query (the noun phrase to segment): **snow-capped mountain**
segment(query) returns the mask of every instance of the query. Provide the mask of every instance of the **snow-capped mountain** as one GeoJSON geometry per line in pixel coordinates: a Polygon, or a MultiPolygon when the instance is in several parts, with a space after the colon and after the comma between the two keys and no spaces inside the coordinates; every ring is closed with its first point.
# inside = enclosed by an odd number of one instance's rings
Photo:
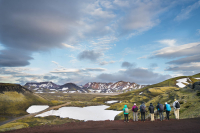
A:
{"type": "Polygon", "coordinates": [[[130,91],[135,89],[139,89],[144,87],[147,85],[139,85],[135,83],[120,81],[119,81],[115,83],[106,83],[94,82],[90,82],[84,85],[83,88],[84,89],[85,89],[91,92],[107,93],[120,92],[125,92],[130,91]]]}
{"type": "Polygon", "coordinates": [[[90,82],[86,84],[83,86],[79,86],[73,83],[67,83],[63,85],[59,86],[52,82],[47,82],[31,83],[27,83],[23,86],[25,87],[32,91],[36,93],[54,93],[58,92],[67,93],[113,93],[118,92],[116,93],[121,93],[133,90],[142,88],[146,86],[147,85],[139,85],[135,83],[120,81],[119,82],[113,83],[106,83],[94,82],[90,82]]]}
{"type": "Polygon", "coordinates": [[[30,89],[33,88],[31,89],[39,88],[52,89],[58,89],[59,87],[60,86],[52,82],[39,82],[37,83],[26,83],[24,86],[30,89]]]}
{"type": "Polygon", "coordinates": [[[88,93],[86,91],[79,86],[73,83],[67,83],[63,85],[61,85],[58,89],[58,90],[63,92],[64,93],[76,93],[74,92],[83,93],[88,93]]]}

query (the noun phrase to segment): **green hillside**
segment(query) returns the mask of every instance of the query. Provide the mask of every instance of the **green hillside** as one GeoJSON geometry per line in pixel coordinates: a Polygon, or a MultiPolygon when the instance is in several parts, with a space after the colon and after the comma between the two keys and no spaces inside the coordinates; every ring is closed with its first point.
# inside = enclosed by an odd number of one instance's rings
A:
{"type": "MultiPolygon", "coordinates": [[[[199,117],[200,115],[200,104],[199,99],[200,101],[200,95],[199,91],[192,90],[189,86],[198,80],[194,78],[199,78],[200,74],[195,74],[197,75],[189,76],[183,76],[169,79],[159,83],[148,86],[144,88],[125,93],[115,96],[110,96],[103,98],[97,98],[93,99],[93,101],[100,102],[104,102],[110,100],[118,100],[121,102],[113,104],[107,109],[118,110],[122,110],[125,104],[127,105],[130,110],[129,118],[133,118],[131,109],[134,103],[135,103],[140,106],[143,101],[147,107],[151,104],[152,102],[155,108],[158,102],[159,102],[163,104],[167,102],[172,105],[174,101],[174,99],[178,99],[181,104],[180,117],[181,119],[186,118],[199,117]],[[184,78],[188,78],[187,83],[188,81],[187,86],[183,88],[179,88],[176,84],[176,80],[184,78]]],[[[114,118],[116,119],[122,119],[124,118],[123,113],[121,113],[114,118]]],[[[170,118],[174,118],[173,109],[172,107],[172,110],[170,114],[170,118]]],[[[148,112],[147,115],[145,116],[148,116],[148,112]]]]}
{"type": "MultiPolygon", "coordinates": [[[[41,97],[33,93],[27,89],[21,86],[22,85],[12,84],[6,84],[0,83],[0,115],[3,116],[19,116],[27,114],[26,110],[29,106],[33,105],[37,105],[48,104],[48,101],[41,97]]],[[[2,121],[7,117],[1,117],[0,121],[2,121]]]]}

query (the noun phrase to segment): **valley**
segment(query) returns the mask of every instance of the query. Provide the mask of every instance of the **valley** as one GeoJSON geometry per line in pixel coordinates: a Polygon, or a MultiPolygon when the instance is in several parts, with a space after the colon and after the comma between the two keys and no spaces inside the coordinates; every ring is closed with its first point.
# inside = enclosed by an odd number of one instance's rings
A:
{"type": "MultiPolygon", "coordinates": [[[[145,86],[142,88],[135,89],[127,92],[121,93],[64,93],[59,91],[55,93],[33,93],[30,88],[25,88],[21,86],[21,91],[19,85],[16,93],[11,86],[10,92],[8,88],[4,83],[4,89],[0,95],[1,105],[1,122],[8,120],[10,116],[17,117],[27,115],[27,116],[15,120],[1,126],[0,127],[0,131],[10,130],[22,128],[39,126],[44,125],[52,125],[63,124],[69,122],[80,122],[88,118],[78,119],[79,117],[68,116],[67,114],[59,115],[64,108],[68,109],[68,111],[72,109],[76,109],[78,111],[71,111],[80,113],[78,108],[80,108],[80,112],[85,112],[86,115],[88,111],[81,111],[81,109],[85,109],[89,107],[99,107],[104,106],[105,111],[118,111],[120,112],[113,116],[112,117],[113,120],[123,120],[124,118],[122,110],[125,104],[129,107],[129,119],[132,119],[132,113],[131,109],[134,102],[140,107],[141,102],[145,102],[146,106],[148,107],[150,103],[153,103],[154,107],[157,105],[157,101],[163,104],[167,102],[172,106],[173,101],[175,98],[178,99],[181,105],[180,115],[180,119],[184,119],[200,117],[200,101],[200,90],[198,90],[199,86],[198,85],[194,86],[193,84],[199,82],[200,74],[197,74],[192,76],[184,76],[172,78],[156,84],[145,86]],[[34,113],[29,116],[26,110],[32,105],[48,105],[49,108],[38,113],[34,113]],[[34,117],[37,115],[42,117],[34,117]],[[10,103],[8,104],[1,104],[3,103],[10,103]]],[[[95,110],[88,114],[94,114],[92,115],[103,113],[104,111],[100,111],[99,113],[94,109],[95,110]]],[[[174,119],[173,108],[170,114],[170,119],[174,119]]],[[[147,119],[149,119],[149,112],[146,113],[147,119]]],[[[155,113],[156,120],[159,116],[155,113]]],[[[43,87],[47,87],[44,84],[43,87]]],[[[76,113],[75,116],[79,116],[76,113]]],[[[91,120],[95,120],[93,117],[91,120]]],[[[3,88],[3,86],[0,87],[3,88]]]]}

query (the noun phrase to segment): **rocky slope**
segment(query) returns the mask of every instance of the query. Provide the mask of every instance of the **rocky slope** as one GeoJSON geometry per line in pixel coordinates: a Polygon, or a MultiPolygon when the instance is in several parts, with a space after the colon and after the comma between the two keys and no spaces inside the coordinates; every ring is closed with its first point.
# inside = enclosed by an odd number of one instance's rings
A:
{"type": "Polygon", "coordinates": [[[27,88],[20,86],[22,85],[16,84],[12,84],[4,83],[0,83],[0,93],[12,91],[15,91],[19,93],[32,92],[30,90],[26,89],[27,88]]]}
{"type": "Polygon", "coordinates": [[[59,88],[59,85],[56,84],[52,82],[41,82],[37,83],[25,83],[27,84],[23,85],[29,88],[33,87],[38,88],[44,88],[51,89],[55,89],[59,88]]]}
{"type": "Polygon", "coordinates": [[[108,93],[117,92],[125,92],[133,90],[142,88],[146,86],[147,85],[139,85],[135,83],[120,81],[119,81],[115,83],[106,83],[94,82],[90,82],[84,85],[83,88],[84,89],[86,89],[92,92],[108,93]]]}

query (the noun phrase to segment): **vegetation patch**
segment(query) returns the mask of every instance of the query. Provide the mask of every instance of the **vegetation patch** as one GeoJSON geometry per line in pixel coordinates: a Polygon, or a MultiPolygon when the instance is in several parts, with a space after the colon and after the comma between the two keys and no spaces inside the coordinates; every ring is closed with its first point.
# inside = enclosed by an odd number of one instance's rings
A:
{"type": "Polygon", "coordinates": [[[24,128],[26,128],[30,126],[26,123],[18,122],[15,123],[11,123],[5,124],[1,126],[0,127],[0,132],[6,132],[4,131],[14,130],[24,128]]]}

